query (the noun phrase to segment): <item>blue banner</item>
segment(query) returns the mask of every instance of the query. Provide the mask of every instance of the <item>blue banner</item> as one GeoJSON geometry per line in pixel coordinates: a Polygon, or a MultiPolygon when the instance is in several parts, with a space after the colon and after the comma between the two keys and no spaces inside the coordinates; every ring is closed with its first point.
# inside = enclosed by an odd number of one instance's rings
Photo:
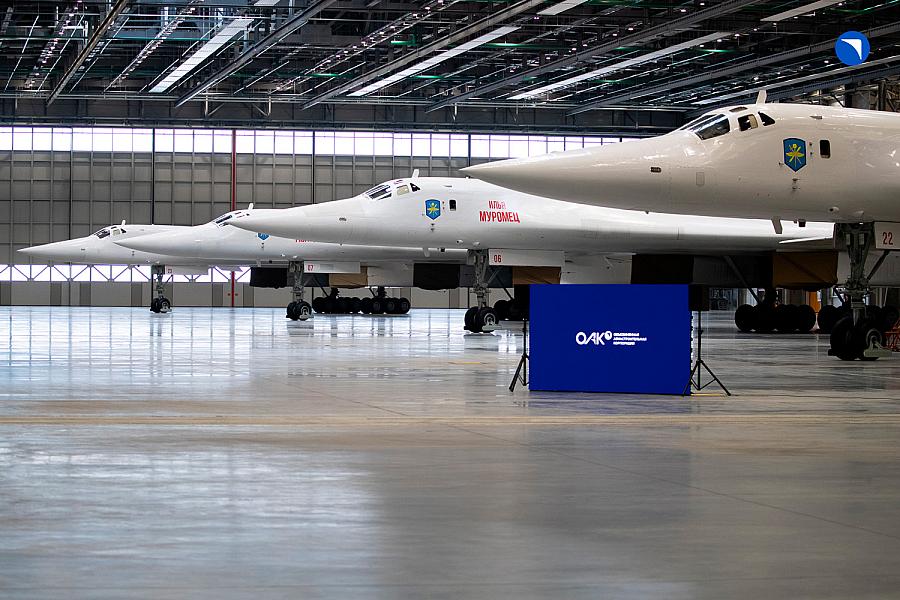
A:
{"type": "Polygon", "coordinates": [[[530,390],[667,394],[681,394],[689,378],[691,366],[691,314],[688,303],[688,286],[684,285],[532,285],[530,293],[530,390]]]}

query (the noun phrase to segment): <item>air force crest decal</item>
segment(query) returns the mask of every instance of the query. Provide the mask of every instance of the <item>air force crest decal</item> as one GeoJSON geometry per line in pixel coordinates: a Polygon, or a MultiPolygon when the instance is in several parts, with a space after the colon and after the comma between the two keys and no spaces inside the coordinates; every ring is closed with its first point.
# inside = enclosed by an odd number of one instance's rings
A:
{"type": "Polygon", "coordinates": [[[265,241],[269,236],[270,238],[269,234],[261,233],[257,233],[257,237],[262,241],[265,241]]]}
{"type": "Polygon", "coordinates": [[[803,167],[807,164],[806,148],[806,144],[804,140],[797,138],[789,138],[783,140],[784,154],[784,163],[795,172],[799,171],[803,167]]]}
{"type": "Polygon", "coordinates": [[[429,199],[425,201],[425,215],[429,218],[433,220],[438,218],[441,214],[441,208],[440,201],[436,199],[429,199]]]}

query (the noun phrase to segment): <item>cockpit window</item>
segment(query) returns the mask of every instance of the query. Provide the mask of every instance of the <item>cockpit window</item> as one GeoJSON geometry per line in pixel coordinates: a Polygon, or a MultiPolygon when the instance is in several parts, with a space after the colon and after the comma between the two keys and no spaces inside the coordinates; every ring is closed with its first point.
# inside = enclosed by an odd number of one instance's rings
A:
{"type": "Polygon", "coordinates": [[[686,130],[693,131],[697,128],[718,118],[721,115],[703,115],[693,120],[678,128],[678,130],[686,130]]]}
{"type": "Polygon", "coordinates": [[[396,192],[398,196],[403,195],[409,193],[409,187],[405,184],[397,187],[396,192]]]}
{"type": "Polygon", "coordinates": [[[382,184],[365,192],[365,195],[369,198],[373,200],[378,200],[390,197],[392,192],[390,184],[382,184]]]}
{"type": "Polygon", "coordinates": [[[745,131],[759,127],[756,116],[752,114],[748,114],[738,118],[738,123],[740,131],[745,131]]]}
{"type": "Polygon", "coordinates": [[[773,118],[762,112],[760,112],[759,115],[761,120],[763,124],[763,126],[767,126],[775,124],[775,122],[773,118]]]}
{"type": "Polygon", "coordinates": [[[94,233],[94,235],[101,239],[102,239],[110,235],[110,232],[108,228],[104,228],[94,233]]]}
{"type": "Polygon", "coordinates": [[[412,192],[415,192],[420,191],[420,187],[413,183],[411,183],[410,186],[412,192]]]}
{"type": "Polygon", "coordinates": [[[718,118],[698,130],[694,130],[700,139],[705,140],[724,135],[730,131],[730,127],[728,119],[725,115],[718,115],[718,118]]]}
{"type": "Polygon", "coordinates": [[[221,216],[214,220],[215,223],[220,225],[234,216],[232,213],[229,213],[222,216],[221,216]]]}

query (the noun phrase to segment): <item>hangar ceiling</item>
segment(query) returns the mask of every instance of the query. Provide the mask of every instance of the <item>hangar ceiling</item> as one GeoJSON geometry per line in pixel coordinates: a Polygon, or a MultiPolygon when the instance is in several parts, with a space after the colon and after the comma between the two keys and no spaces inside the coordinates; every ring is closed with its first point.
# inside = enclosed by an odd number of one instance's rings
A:
{"type": "Polygon", "coordinates": [[[900,73],[900,5],[895,1],[642,0],[515,0],[505,1],[425,0],[418,2],[383,0],[116,0],[11,1],[0,15],[0,119],[6,122],[288,126],[510,130],[546,130],[653,134],[672,128],[697,111],[750,98],[763,86],[775,100],[876,84],[900,73]],[[851,28],[868,34],[873,52],[863,65],[848,68],[834,58],[835,37],[851,28]]]}

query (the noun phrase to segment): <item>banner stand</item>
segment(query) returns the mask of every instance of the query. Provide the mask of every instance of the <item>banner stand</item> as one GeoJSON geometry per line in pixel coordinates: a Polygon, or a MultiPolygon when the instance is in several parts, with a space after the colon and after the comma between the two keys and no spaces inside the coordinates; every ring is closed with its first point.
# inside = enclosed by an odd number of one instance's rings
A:
{"type": "Polygon", "coordinates": [[[703,332],[702,323],[702,310],[697,310],[698,318],[697,341],[698,339],[697,354],[697,358],[691,370],[688,382],[685,385],[682,396],[686,396],[690,394],[692,388],[700,391],[716,382],[720,386],[727,396],[731,396],[731,393],[705,362],[702,357],[702,336],[703,332]],[[701,384],[701,369],[705,369],[712,379],[705,384],[701,384]]]}
{"type": "Polygon", "coordinates": [[[523,334],[523,351],[514,376],[509,386],[509,391],[513,393],[517,384],[521,382],[522,385],[528,385],[527,370],[529,358],[528,349],[528,332],[527,328],[528,322],[528,316],[523,317],[523,326],[522,330],[523,334]]]}

